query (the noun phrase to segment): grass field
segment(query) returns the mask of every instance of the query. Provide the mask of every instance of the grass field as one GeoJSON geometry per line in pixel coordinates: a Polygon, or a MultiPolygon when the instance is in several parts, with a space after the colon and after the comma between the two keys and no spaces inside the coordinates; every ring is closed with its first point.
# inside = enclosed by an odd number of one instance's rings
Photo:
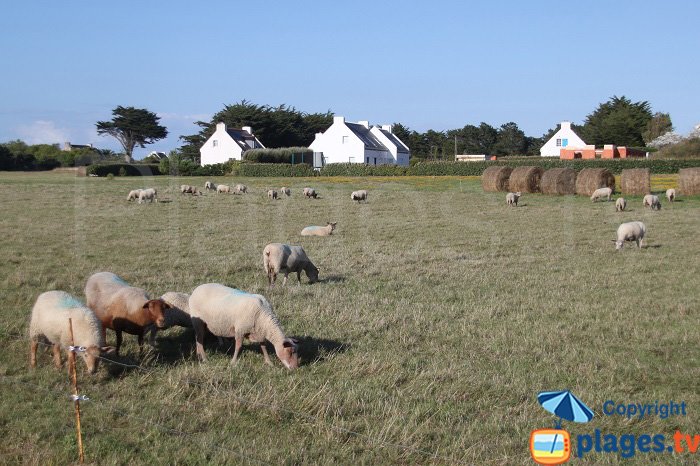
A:
{"type": "MultiPolygon", "coordinates": [[[[204,178],[78,178],[63,174],[0,173],[0,279],[3,297],[0,312],[0,432],[0,464],[68,464],[77,459],[73,411],[67,374],[52,367],[49,353],[42,353],[36,370],[28,370],[27,317],[35,299],[43,290],[62,289],[83,298],[84,281],[95,271],[111,271],[158,296],[167,291],[190,291],[203,282],[218,282],[268,297],[288,334],[300,340],[302,365],[296,372],[264,365],[260,350],[247,344],[237,367],[229,366],[230,353],[208,341],[209,362],[200,365],[194,358],[192,330],[176,328],[160,333],[155,347],[139,358],[135,337],[127,335],[119,362],[139,368],[104,363],[94,377],[79,366],[80,391],[92,399],[82,405],[86,460],[96,464],[533,464],[527,448],[531,430],[552,427],[555,417],[542,409],[535,398],[539,391],[570,389],[597,413],[590,424],[563,423],[574,439],[579,434],[665,434],[668,445],[675,430],[700,435],[700,337],[697,329],[700,315],[700,198],[683,198],[655,213],[641,207],[641,197],[628,198],[629,211],[616,214],[613,203],[592,203],[585,197],[524,195],[518,208],[507,208],[504,194],[483,193],[478,178],[226,179],[250,185],[251,195],[181,196],[180,183],[204,185],[204,178]],[[267,242],[301,243],[320,270],[322,282],[310,286],[307,279],[268,291],[261,263],[261,251],[267,242]],[[601,414],[606,399],[622,403],[686,402],[687,416],[633,419],[601,414]],[[648,227],[646,248],[615,251],[612,241],[619,223],[641,219],[648,227]],[[156,186],[162,203],[139,205],[125,201],[130,188],[156,186]],[[338,221],[335,235],[325,238],[298,236],[303,226],[338,221]],[[292,197],[269,202],[264,191],[284,185],[293,187],[292,197]],[[368,204],[352,204],[349,192],[364,188],[370,191],[368,204]],[[308,184],[318,189],[322,199],[303,200],[299,190],[308,184]]],[[[632,458],[592,452],[570,464],[697,464],[698,454],[638,453],[632,458]]],[[[656,190],[674,185],[673,177],[653,183],[656,190]]]]}

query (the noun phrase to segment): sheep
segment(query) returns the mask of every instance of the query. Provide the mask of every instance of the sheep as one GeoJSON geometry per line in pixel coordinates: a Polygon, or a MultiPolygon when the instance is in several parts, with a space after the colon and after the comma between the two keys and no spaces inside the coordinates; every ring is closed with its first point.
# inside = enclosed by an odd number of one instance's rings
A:
{"type": "Polygon", "coordinates": [[[650,207],[652,211],[653,210],[660,210],[661,208],[661,204],[659,199],[657,195],[648,194],[644,196],[643,201],[643,206],[646,207],[650,207]]]}
{"type": "Polygon", "coordinates": [[[214,183],[210,181],[206,181],[204,187],[206,191],[216,191],[217,187],[218,186],[214,183]]]}
{"type": "Polygon", "coordinates": [[[263,266],[268,278],[269,286],[273,287],[278,273],[284,273],[283,287],[286,284],[289,272],[296,272],[299,284],[301,283],[300,278],[302,269],[306,274],[311,284],[318,281],[318,270],[310,260],[301,246],[294,246],[278,243],[271,243],[266,245],[263,251],[263,266]]]}
{"type": "Polygon", "coordinates": [[[301,236],[330,236],[335,229],[338,222],[328,222],[326,226],[322,227],[323,226],[309,226],[304,228],[301,232],[301,236]]]}
{"type": "Polygon", "coordinates": [[[248,189],[246,185],[240,184],[236,184],[233,189],[233,193],[236,194],[246,194],[248,189]]]}
{"type": "Polygon", "coordinates": [[[219,184],[216,189],[217,193],[230,193],[231,191],[231,190],[230,186],[222,184],[219,184]]]}
{"type": "Polygon", "coordinates": [[[60,368],[62,364],[61,357],[61,348],[68,350],[69,345],[86,348],[77,352],[85,362],[89,373],[94,374],[97,370],[99,363],[99,359],[102,355],[112,353],[115,348],[106,346],[100,321],[96,314],[76,298],[66,292],[54,290],[45,292],[39,295],[33,307],[30,320],[29,335],[31,341],[30,348],[30,366],[35,369],[37,349],[40,342],[51,344],[52,346],[54,364],[60,368]]]}
{"type": "Polygon", "coordinates": [[[235,349],[231,362],[234,366],[237,362],[244,338],[259,344],[266,364],[272,365],[265,344],[266,339],[273,344],[276,354],[285,367],[291,370],[297,368],[299,364],[296,340],[286,337],[270,304],[263,296],[249,293],[214,283],[208,283],[196,287],[189,299],[190,311],[195,332],[197,357],[202,361],[207,361],[203,345],[205,328],[218,337],[235,337],[235,349]]]}
{"type": "Polygon", "coordinates": [[[189,185],[181,185],[180,188],[182,194],[186,194],[187,193],[195,195],[197,195],[201,194],[197,187],[189,185]]]}
{"type": "Polygon", "coordinates": [[[636,241],[638,248],[642,248],[642,242],[646,233],[646,228],[645,224],[639,221],[634,221],[621,224],[617,230],[617,239],[613,240],[616,244],[616,250],[622,250],[625,242],[626,241],[636,241]]]}
{"type": "Polygon", "coordinates": [[[509,192],[506,197],[506,201],[508,206],[513,206],[517,207],[518,202],[520,197],[521,197],[521,192],[517,192],[513,193],[514,192],[509,192]]]}
{"type": "Polygon", "coordinates": [[[165,311],[171,307],[161,299],[151,299],[143,289],[130,286],[118,276],[109,272],[99,272],[92,275],[86,283],[85,292],[88,307],[92,309],[102,322],[103,338],[108,327],[116,332],[116,352],[118,356],[122,341],[122,332],[138,336],[139,349],[141,353],[143,347],[144,335],[148,326],[154,323],[161,329],[165,324],[165,311]]]}
{"type": "Polygon", "coordinates": [[[278,198],[278,194],[277,191],[271,189],[267,191],[267,195],[269,199],[271,199],[275,200],[278,198]]]}
{"type": "Polygon", "coordinates": [[[676,196],[676,190],[672,188],[666,191],[666,197],[668,201],[672,203],[675,200],[676,196]]]}
{"type": "MultiPolygon", "coordinates": [[[[165,324],[161,330],[167,329],[176,326],[187,328],[192,328],[192,322],[189,310],[189,294],[180,292],[166,292],[161,297],[161,299],[171,307],[165,315],[165,324]]],[[[149,343],[151,346],[155,346],[155,337],[159,329],[153,324],[147,328],[146,333],[150,332],[149,343]]],[[[222,338],[218,337],[219,346],[223,346],[224,343],[222,338]]]]}
{"type": "Polygon", "coordinates": [[[143,203],[147,200],[152,203],[153,201],[158,202],[157,195],[157,191],[153,188],[147,188],[149,189],[144,189],[140,191],[138,199],[139,204],[143,203]]]}
{"type": "Polygon", "coordinates": [[[366,203],[368,196],[368,192],[365,190],[359,190],[351,193],[351,200],[353,201],[357,201],[358,203],[361,201],[365,201],[366,203]]]}
{"type": "Polygon", "coordinates": [[[619,197],[616,201],[615,205],[616,211],[617,212],[621,212],[625,210],[626,208],[627,203],[625,199],[623,197],[619,197]]]}
{"type": "Polygon", "coordinates": [[[288,187],[282,187],[280,190],[280,192],[288,197],[291,196],[291,189],[288,187]]]}
{"type": "Polygon", "coordinates": [[[606,197],[608,202],[609,201],[611,200],[612,193],[612,189],[608,187],[603,187],[605,188],[599,188],[595,190],[592,194],[590,198],[592,202],[596,202],[599,198],[606,197]]]}
{"type": "Polygon", "coordinates": [[[312,196],[315,200],[317,198],[318,194],[315,190],[315,189],[309,187],[305,187],[303,190],[303,195],[307,198],[312,198],[312,196]]]}
{"type": "Polygon", "coordinates": [[[127,197],[127,201],[130,201],[139,199],[139,195],[142,190],[143,189],[136,189],[130,191],[127,197]]]}

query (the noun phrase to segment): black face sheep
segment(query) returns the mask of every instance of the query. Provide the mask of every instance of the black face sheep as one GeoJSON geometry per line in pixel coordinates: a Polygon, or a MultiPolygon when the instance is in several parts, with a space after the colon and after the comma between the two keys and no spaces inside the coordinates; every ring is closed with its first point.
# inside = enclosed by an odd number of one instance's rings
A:
{"type": "Polygon", "coordinates": [[[659,199],[657,195],[648,194],[644,196],[643,201],[643,207],[650,207],[652,211],[653,210],[660,210],[661,208],[661,204],[659,199]]]}
{"type": "Polygon", "coordinates": [[[513,193],[514,192],[509,192],[506,197],[506,201],[508,206],[512,206],[517,207],[518,202],[520,197],[521,197],[521,192],[517,192],[513,193]]]}
{"type": "Polygon", "coordinates": [[[353,201],[357,201],[358,203],[361,201],[365,201],[366,203],[368,196],[368,192],[365,190],[359,190],[351,193],[351,200],[353,201]]]}
{"type": "Polygon", "coordinates": [[[206,181],[204,186],[206,191],[214,191],[217,189],[217,185],[214,183],[210,181],[206,181]]]}
{"type": "Polygon", "coordinates": [[[308,198],[312,198],[312,196],[315,200],[317,198],[318,194],[315,190],[315,189],[309,187],[305,187],[304,189],[303,187],[303,195],[308,198]]]}
{"type": "Polygon", "coordinates": [[[124,332],[138,336],[139,349],[142,350],[144,335],[148,327],[154,323],[161,328],[165,325],[165,317],[164,312],[170,308],[162,299],[150,299],[148,295],[143,289],[130,286],[118,276],[109,272],[100,272],[93,275],[88,279],[85,290],[88,305],[101,320],[104,334],[106,327],[114,330],[116,334],[116,354],[118,355],[122,340],[122,332],[124,332]]]}
{"type": "Polygon", "coordinates": [[[617,230],[617,239],[613,240],[616,244],[616,250],[620,250],[623,249],[625,241],[635,241],[638,247],[642,248],[642,242],[646,233],[646,228],[645,224],[639,221],[634,221],[621,224],[617,230]]]}
{"type": "Polygon", "coordinates": [[[98,367],[101,355],[113,352],[115,348],[105,346],[101,323],[95,313],[73,296],[63,291],[50,291],[40,294],[32,310],[29,332],[31,342],[30,351],[30,364],[32,368],[36,367],[36,355],[39,342],[52,345],[54,363],[58,367],[62,366],[61,355],[61,348],[68,350],[68,346],[83,347],[84,351],[77,352],[85,362],[89,373],[94,374],[98,367]],[[72,333],[73,338],[71,343],[71,331],[69,325],[69,319],[71,319],[72,333]]]}
{"type": "Polygon", "coordinates": [[[603,187],[605,188],[599,188],[595,190],[592,194],[590,198],[592,202],[596,202],[598,199],[602,198],[606,198],[607,202],[611,200],[612,193],[612,189],[608,187],[603,187]]]}
{"type": "Polygon", "coordinates": [[[268,278],[269,286],[273,286],[278,273],[284,273],[283,286],[286,285],[289,272],[296,272],[299,284],[302,270],[305,272],[311,284],[318,281],[318,270],[310,260],[301,246],[295,246],[279,243],[271,243],[265,246],[263,253],[263,266],[268,278]]]}
{"type": "Polygon", "coordinates": [[[619,197],[616,201],[615,205],[616,211],[617,212],[621,212],[625,210],[626,208],[627,203],[625,199],[623,197],[619,197]]]}
{"type": "Polygon", "coordinates": [[[280,190],[281,193],[289,197],[291,194],[291,189],[288,187],[282,187],[280,190]]]}
{"type": "Polygon", "coordinates": [[[666,191],[666,197],[669,202],[673,202],[675,200],[676,194],[676,190],[672,188],[666,191]]]}
{"type": "Polygon", "coordinates": [[[190,297],[189,306],[196,338],[196,352],[201,361],[206,360],[203,344],[206,328],[215,335],[221,337],[235,338],[235,349],[231,363],[236,364],[244,338],[260,344],[266,363],[272,365],[265,344],[266,339],[274,346],[276,354],[286,368],[295,369],[299,364],[296,341],[286,337],[270,304],[263,296],[248,293],[219,284],[210,283],[197,286],[190,297]]]}
{"type": "Polygon", "coordinates": [[[328,222],[326,226],[309,226],[304,228],[301,232],[301,236],[330,236],[335,229],[338,222],[328,222]]]}
{"type": "Polygon", "coordinates": [[[275,200],[278,198],[278,194],[276,190],[271,190],[268,190],[267,194],[269,199],[274,200],[275,200]]]}

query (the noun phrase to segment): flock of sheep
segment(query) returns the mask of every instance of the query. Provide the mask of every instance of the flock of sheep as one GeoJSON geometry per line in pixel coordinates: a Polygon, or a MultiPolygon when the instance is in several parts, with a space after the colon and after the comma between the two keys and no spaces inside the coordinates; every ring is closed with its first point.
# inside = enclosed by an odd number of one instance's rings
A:
{"type": "MultiPolygon", "coordinates": [[[[616,250],[622,250],[626,241],[635,241],[640,249],[646,233],[646,226],[642,221],[625,222],[619,226],[617,230],[617,237],[614,241],[616,245],[616,250]]],[[[592,202],[605,198],[608,202],[612,199],[613,190],[608,187],[595,189],[590,198],[592,202]]],[[[643,199],[643,206],[657,211],[661,209],[661,204],[658,195],[646,194],[643,199]]],[[[509,206],[517,207],[519,199],[522,195],[521,192],[509,192],[506,196],[506,204],[509,206]]],[[[619,197],[615,203],[616,212],[621,212],[625,210],[627,206],[627,202],[623,197],[619,197]]],[[[676,197],[676,190],[672,188],[666,191],[666,197],[669,202],[673,202],[676,197]]]]}

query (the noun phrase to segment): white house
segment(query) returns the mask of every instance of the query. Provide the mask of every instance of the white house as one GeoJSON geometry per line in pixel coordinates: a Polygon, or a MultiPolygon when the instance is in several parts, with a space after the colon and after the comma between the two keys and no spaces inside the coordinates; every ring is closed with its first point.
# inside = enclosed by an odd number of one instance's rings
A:
{"type": "Polygon", "coordinates": [[[332,124],[324,133],[317,133],[314,140],[309,147],[317,154],[322,154],[325,163],[363,163],[371,165],[392,164],[409,166],[410,149],[392,132],[392,125],[375,126],[370,128],[368,120],[355,123],[346,122],[343,116],[335,116],[332,124]]]}
{"type": "Polygon", "coordinates": [[[544,144],[540,150],[541,157],[560,157],[560,149],[565,148],[582,148],[586,146],[586,143],[571,129],[571,122],[567,121],[562,121],[559,130],[544,144]]]}
{"type": "Polygon", "coordinates": [[[216,130],[200,149],[201,159],[201,166],[226,162],[231,159],[238,160],[242,160],[242,155],[246,150],[264,147],[257,138],[253,135],[251,127],[245,126],[240,129],[227,128],[225,123],[221,122],[216,125],[216,130]]]}

